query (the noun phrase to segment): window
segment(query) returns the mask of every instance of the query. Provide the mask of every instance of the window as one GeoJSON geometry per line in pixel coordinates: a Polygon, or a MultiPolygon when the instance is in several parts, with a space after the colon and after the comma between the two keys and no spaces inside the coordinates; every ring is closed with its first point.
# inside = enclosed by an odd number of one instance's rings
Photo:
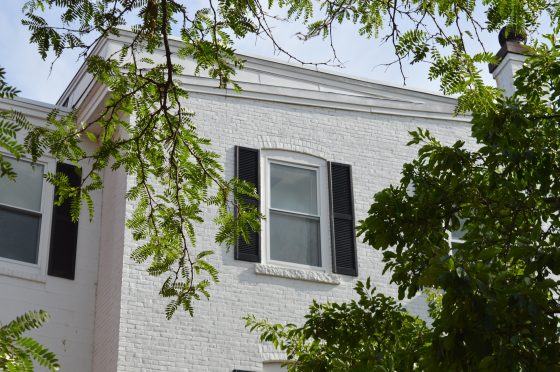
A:
{"type": "Polygon", "coordinates": [[[468,232],[464,228],[465,219],[460,218],[460,225],[458,229],[453,231],[448,231],[449,240],[449,244],[453,253],[453,249],[459,244],[460,244],[464,243],[463,236],[468,232]]]}
{"type": "Polygon", "coordinates": [[[286,362],[265,362],[264,364],[263,362],[263,367],[262,371],[265,372],[283,372],[288,371],[287,367],[283,365],[286,362]]]}
{"type": "Polygon", "coordinates": [[[270,235],[270,250],[269,254],[270,260],[287,262],[321,267],[321,247],[318,181],[318,169],[307,167],[291,165],[270,161],[269,165],[270,185],[269,193],[270,201],[268,212],[270,235]]]}
{"type": "Polygon", "coordinates": [[[266,218],[265,225],[265,236],[266,262],[271,263],[312,268],[323,268],[328,260],[329,232],[327,186],[326,161],[309,155],[275,150],[269,150],[261,152],[262,162],[265,168],[263,173],[265,189],[262,194],[261,201],[266,218]]]}
{"type": "Polygon", "coordinates": [[[40,163],[33,166],[30,162],[23,160],[17,160],[4,155],[5,159],[11,163],[17,175],[15,182],[5,177],[0,177],[0,234],[2,238],[0,242],[0,258],[35,265],[40,264],[40,243],[45,232],[45,226],[49,224],[49,216],[45,216],[45,199],[51,196],[52,187],[48,187],[42,176],[47,170],[47,164],[40,163]]]}
{"type": "MultiPolygon", "coordinates": [[[[308,269],[334,273],[357,276],[357,260],[351,165],[332,162],[310,155],[285,150],[261,150],[235,146],[235,176],[256,186],[259,199],[245,197],[244,202],[255,205],[266,218],[261,223],[261,232],[251,232],[249,240],[239,239],[234,249],[234,258],[238,260],[266,264],[256,266],[257,273],[271,273],[267,264],[295,269],[308,269]]],[[[292,278],[301,278],[298,274],[292,278]]]]}
{"type": "Polygon", "coordinates": [[[43,178],[47,172],[65,173],[72,185],[78,186],[81,180],[80,169],[72,165],[57,163],[52,159],[45,158],[33,165],[27,160],[20,160],[4,155],[4,159],[11,163],[17,175],[15,182],[4,177],[0,177],[0,274],[38,281],[46,281],[46,275],[69,279],[74,279],[78,228],[78,223],[72,222],[69,213],[69,200],[59,206],[54,206],[54,187],[43,178]]]}

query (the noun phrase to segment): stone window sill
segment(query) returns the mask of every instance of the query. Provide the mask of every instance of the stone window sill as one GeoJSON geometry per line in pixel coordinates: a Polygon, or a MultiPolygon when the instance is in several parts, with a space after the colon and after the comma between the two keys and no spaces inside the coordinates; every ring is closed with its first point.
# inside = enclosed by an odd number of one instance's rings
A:
{"type": "Polygon", "coordinates": [[[340,284],[340,280],[337,275],[319,271],[289,268],[264,264],[255,264],[255,273],[259,275],[266,275],[291,279],[308,281],[322,283],[337,285],[340,284]]]}
{"type": "Polygon", "coordinates": [[[41,273],[39,269],[35,269],[24,267],[18,267],[18,265],[8,264],[4,262],[0,262],[0,276],[6,276],[42,283],[46,283],[47,279],[47,276],[41,273]]]}

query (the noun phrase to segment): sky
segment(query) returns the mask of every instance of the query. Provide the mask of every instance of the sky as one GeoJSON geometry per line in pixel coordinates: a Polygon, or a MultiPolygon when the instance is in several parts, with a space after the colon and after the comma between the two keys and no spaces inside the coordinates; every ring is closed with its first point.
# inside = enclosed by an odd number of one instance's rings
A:
{"type": "MultiPolygon", "coordinates": [[[[24,0],[1,0],[0,5],[0,65],[6,69],[8,82],[20,90],[19,96],[54,104],[83,62],[76,52],[65,51],[62,57],[52,63],[53,59],[42,60],[37,51],[36,45],[29,42],[29,33],[26,27],[21,24],[22,15],[21,10],[24,0]]],[[[397,66],[386,67],[381,65],[391,62],[394,58],[392,45],[382,44],[377,40],[360,37],[357,32],[357,27],[351,24],[346,24],[335,28],[334,39],[338,56],[344,63],[344,68],[328,67],[323,68],[350,75],[403,86],[403,79],[397,66]]],[[[285,49],[302,60],[313,62],[325,61],[331,57],[330,44],[318,38],[303,43],[296,36],[296,32],[305,30],[299,24],[280,24],[274,30],[276,39],[285,49]]],[[[271,41],[252,37],[236,41],[237,52],[272,58],[285,62],[291,60],[287,56],[275,53],[271,41]]],[[[436,81],[430,81],[427,77],[428,66],[424,64],[405,65],[404,72],[407,78],[406,83],[408,87],[437,92],[440,84],[436,81]]],[[[482,39],[490,52],[497,52],[499,48],[497,35],[485,34],[482,39]]],[[[492,78],[485,66],[481,66],[487,84],[493,84],[492,78]]]]}

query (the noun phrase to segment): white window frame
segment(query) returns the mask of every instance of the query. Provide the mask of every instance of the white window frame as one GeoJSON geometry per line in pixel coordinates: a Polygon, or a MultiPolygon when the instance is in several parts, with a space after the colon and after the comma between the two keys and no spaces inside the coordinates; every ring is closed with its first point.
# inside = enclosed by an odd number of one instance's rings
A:
{"type": "Polygon", "coordinates": [[[288,371],[287,366],[283,366],[283,364],[291,364],[295,363],[293,361],[283,360],[272,360],[268,361],[264,361],[263,364],[263,371],[288,371]]]}
{"type": "Polygon", "coordinates": [[[453,243],[461,244],[465,242],[463,239],[457,239],[453,238],[452,233],[451,231],[447,231],[449,237],[448,240],[451,247],[453,243]]]}
{"type": "MultiPolygon", "coordinates": [[[[448,235],[448,243],[450,255],[454,255],[455,253],[455,249],[453,248],[453,244],[462,244],[466,242],[462,239],[453,238],[453,231],[450,230],[446,230],[446,231],[448,235]]],[[[461,229],[462,225],[462,223],[460,227],[461,229]]]]}
{"type": "Polygon", "coordinates": [[[447,229],[448,238],[449,254],[452,256],[454,256],[456,252],[456,248],[454,248],[454,244],[463,244],[465,241],[461,239],[457,239],[453,238],[452,233],[452,231],[448,230],[447,229]]]}
{"type": "MultiPolygon", "coordinates": [[[[37,258],[37,263],[30,263],[7,258],[0,256],[0,275],[4,275],[44,282],[46,280],[52,221],[52,217],[54,197],[54,186],[43,177],[40,213],[41,217],[37,258]]],[[[44,156],[37,160],[36,164],[43,166],[44,174],[51,172],[52,173],[56,172],[56,160],[52,158],[44,156]]],[[[31,158],[23,155],[19,161],[23,161],[32,162],[31,158]]],[[[13,159],[13,156],[5,152],[1,152],[2,156],[13,159]]]]}
{"type": "Polygon", "coordinates": [[[265,217],[265,221],[263,221],[261,231],[261,239],[262,263],[275,266],[279,266],[296,269],[300,269],[327,272],[331,272],[330,225],[329,213],[330,215],[328,181],[328,174],[327,161],[314,156],[301,153],[282,150],[266,150],[261,150],[260,172],[261,176],[261,209],[265,217]],[[317,173],[317,190],[320,239],[321,266],[314,266],[283,261],[273,260],[270,257],[270,208],[271,204],[270,179],[270,164],[277,164],[315,170],[317,173]]]}

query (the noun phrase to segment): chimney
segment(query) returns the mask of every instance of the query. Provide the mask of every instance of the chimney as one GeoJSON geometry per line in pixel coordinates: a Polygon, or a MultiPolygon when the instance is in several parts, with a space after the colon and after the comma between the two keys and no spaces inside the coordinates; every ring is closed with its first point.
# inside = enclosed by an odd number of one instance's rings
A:
{"type": "Polygon", "coordinates": [[[514,76],[516,72],[522,65],[527,56],[528,49],[524,44],[526,41],[526,35],[522,33],[518,33],[506,27],[501,29],[498,37],[501,48],[496,55],[499,61],[499,65],[489,64],[489,71],[493,76],[496,81],[497,87],[505,91],[505,95],[508,97],[512,96],[515,91],[514,80],[514,76]]]}

